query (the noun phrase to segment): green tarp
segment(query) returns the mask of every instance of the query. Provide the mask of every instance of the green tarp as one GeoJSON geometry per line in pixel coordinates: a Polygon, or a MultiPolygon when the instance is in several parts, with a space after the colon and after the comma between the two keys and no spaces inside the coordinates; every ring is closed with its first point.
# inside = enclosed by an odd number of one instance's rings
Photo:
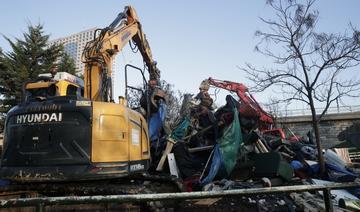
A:
{"type": "Polygon", "coordinates": [[[228,175],[231,173],[236,164],[237,159],[239,151],[240,144],[242,143],[242,136],[239,119],[238,116],[238,110],[234,108],[234,119],[231,125],[226,129],[225,130],[223,136],[216,141],[219,145],[220,150],[223,161],[227,174],[228,175]]]}
{"type": "Polygon", "coordinates": [[[214,148],[213,156],[211,162],[211,166],[207,176],[203,179],[200,179],[200,184],[205,185],[213,181],[216,176],[223,178],[228,177],[234,168],[236,164],[239,152],[240,146],[243,140],[241,130],[239,119],[238,112],[236,108],[234,108],[234,119],[232,123],[225,129],[222,138],[217,139],[217,143],[214,148]]]}

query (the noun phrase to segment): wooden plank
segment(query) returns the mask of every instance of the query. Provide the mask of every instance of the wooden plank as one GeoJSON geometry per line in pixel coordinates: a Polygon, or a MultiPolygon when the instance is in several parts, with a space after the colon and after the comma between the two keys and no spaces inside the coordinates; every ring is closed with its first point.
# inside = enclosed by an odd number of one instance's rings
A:
{"type": "Polygon", "coordinates": [[[260,139],[259,138],[256,142],[256,144],[259,149],[262,153],[266,153],[269,152],[265,145],[264,145],[260,139]]]}
{"type": "Polygon", "coordinates": [[[166,141],[168,141],[166,147],[160,160],[156,169],[156,171],[162,171],[164,166],[164,164],[168,154],[171,152],[173,147],[176,142],[172,139],[170,138],[166,141]]]}
{"type": "Polygon", "coordinates": [[[222,199],[223,198],[208,198],[206,199],[201,199],[195,202],[194,205],[199,206],[210,206],[218,201],[222,199]]]}
{"type": "Polygon", "coordinates": [[[209,145],[211,146],[206,146],[200,147],[190,148],[188,149],[190,153],[193,153],[201,151],[212,150],[214,146],[215,145],[209,145]]]}

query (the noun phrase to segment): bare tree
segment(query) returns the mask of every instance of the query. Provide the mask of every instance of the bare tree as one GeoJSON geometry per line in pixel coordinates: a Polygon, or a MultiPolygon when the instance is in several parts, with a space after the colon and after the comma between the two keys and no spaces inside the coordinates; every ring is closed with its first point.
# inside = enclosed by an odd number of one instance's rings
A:
{"type": "Polygon", "coordinates": [[[143,87],[139,86],[136,88],[139,89],[139,90],[131,89],[128,90],[128,94],[127,101],[128,107],[135,109],[139,108],[140,106],[140,100],[143,94],[140,90],[143,89],[141,88],[143,87]]]}
{"type": "MultiPolygon", "coordinates": [[[[179,117],[183,95],[181,91],[177,90],[174,89],[174,85],[173,85],[169,83],[164,80],[163,79],[160,83],[161,90],[162,89],[166,94],[167,98],[167,110],[166,121],[170,126],[173,125],[177,118],[179,117]]],[[[128,95],[128,104],[130,108],[136,108],[140,107],[140,100],[143,94],[139,91],[138,90],[130,89],[128,95]]],[[[138,89],[142,89],[141,86],[138,86],[138,89]]]]}
{"type": "Polygon", "coordinates": [[[165,92],[167,96],[167,113],[166,120],[170,127],[171,126],[176,122],[176,121],[180,114],[181,105],[183,98],[183,94],[180,90],[176,90],[174,89],[174,85],[166,82],[167,81],[163,80],[161,82],[161,87],[165,92]]]}
{"type": "Polygon", "coordinates": [[[353,97],[359,89],[360,81],[355,78],[344,75],[349,74],[349,70],[359,64],[360,56],[360,34],[351,24],[348,30],[343,33],[334,34],[330,33],[319,33],[315,31],[318,20],[319,11],[312,9],[316,0],[267,0],[267,4],[275,11],[274,19],[270,19],[260,18],[269,27],[267,31],[256,31],[255,35],[260,38],[260,42],[254,49],[260,53],[273,59],[274,63],[273,68],[257,68],[250,64],[246,64],[246,68],[242,68],[247,74],[248,78],[255,83],[254,87],[256,91],[262,91],[270,87],[276,88],[284,94],[283,102],[296,101],[304,102],[309,106],[312,116],[312,124],[316,140],[321,172],[323,175],[325,168],[324,161],[322,155],[322,148],[320,140],[319,123],[331,104],[339,100],[344,97],[353,97]],[[315,106],[319,104],[324,107],[321,111],[317,111],[315,106]]]}

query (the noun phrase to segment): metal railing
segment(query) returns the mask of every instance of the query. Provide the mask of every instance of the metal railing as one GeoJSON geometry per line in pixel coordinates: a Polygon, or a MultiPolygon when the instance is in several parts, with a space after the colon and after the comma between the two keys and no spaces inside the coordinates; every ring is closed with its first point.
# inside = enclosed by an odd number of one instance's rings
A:
{"type": "Polygon", "coordinates": [[[165,200],[178,200],[193,199],[212,198],[232,196],[244,196],[260,194],[266,194],[287,193],[296,192],[315,191],[322,190],[324,193],[324,200],[326,211],[333,211],[333,207],[331,197],[330,190],[337,189],[351,188],[360,186],[360,183],[331,183],[333,184],[319,185],[307,185],[285,186],[266,188],[258,188],[242,189],[218,191],[187,192],[171,193],[143,194],[127,195],[83,196],[46,197],[23,198],[9,199],[5,200],[5,199],[0,200],[0,208],[21,207],[36,206],[38,211],[44,211],[47,205],[60,205],[83,204],[106,203],[122,203],[145,202],[165,200]]]}
{"type": "MultiPolygon", "coordinates": [[[[276,116],[279,117],[299,116],[304,116],[311,115],[311,112],[309,108],[305,108],[307,109],[297,109],[281,110],[277,111],[276,116]]],[[[360,105],[353,105],[351,106],[332,107],[329,107],[326,114],[347,113],[352,112],[356,112],[360,111],[360,105]]],[[[316,110],[318,113],[322,112],[323,108],[316,108],[316,110]]]]}

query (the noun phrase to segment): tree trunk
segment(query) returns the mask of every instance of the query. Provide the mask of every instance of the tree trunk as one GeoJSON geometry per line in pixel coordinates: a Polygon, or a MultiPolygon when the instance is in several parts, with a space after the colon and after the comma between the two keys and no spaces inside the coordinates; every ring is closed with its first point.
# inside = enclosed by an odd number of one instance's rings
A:
{"type": "Polygon", "coordinates": [[[322,151],[322,147],[320,137],[319,126],[319,122],[317,120],[313,120],[313,127],[315,135],[315,137],[317,148],[318,156],[318,160],[320,167],[320,176],[324,176],[325,172],[325,164],[323,155],[322,151]]]}
{"type": "Polygon", "coordinates": [[[325,172],[325,164],[323,155],[322,151],[322,147],[320,138],[319,123],[316,116],[316,112],[312,99],[310,99],[310,105],[312,116],[312,123],[315,136],[316,143],[318,156],[318,160],[320,167],[320,175],[321,177],[324,176],[325,172]]]}

